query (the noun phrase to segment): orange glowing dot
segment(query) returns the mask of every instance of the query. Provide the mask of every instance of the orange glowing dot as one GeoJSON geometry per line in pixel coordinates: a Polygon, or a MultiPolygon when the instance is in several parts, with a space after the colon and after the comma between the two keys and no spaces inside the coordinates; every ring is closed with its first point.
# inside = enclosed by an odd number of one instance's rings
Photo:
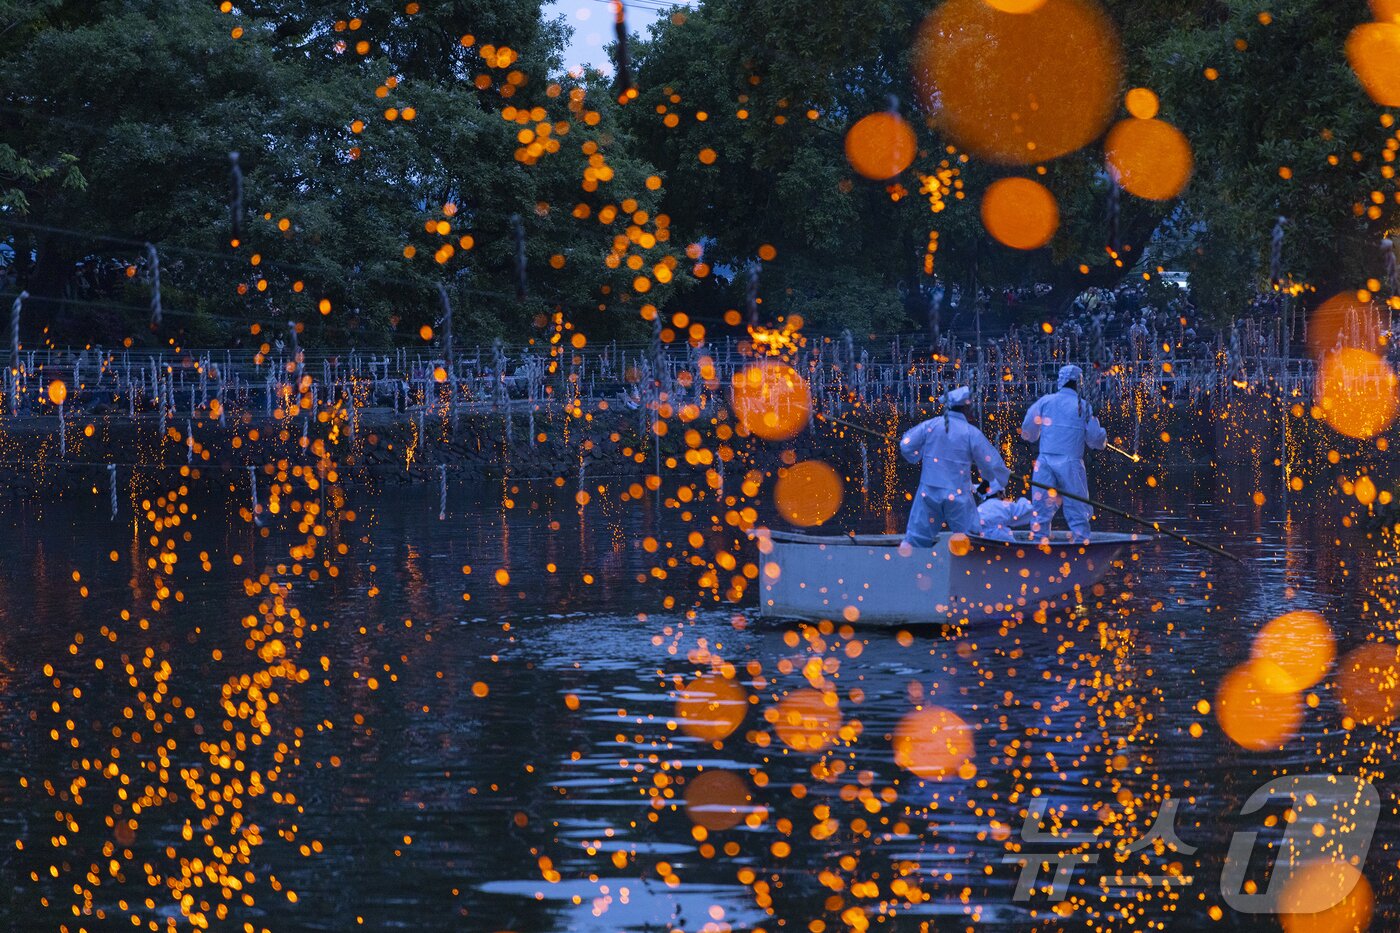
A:
{"type": "Polygon", "coordinates": [[[54,380],[48,385],[47,392],[48,397],[51,403],[55,405],[62,405],[65,401],[67,397],[68,391],[66,384],[61,380],[54,380]]]}
{"type": "Polygon", "coordinates": [[[431,326],[425,324],[420,327],[419,332],[420,338],[425,341],[433,339],[433,330],[431,326]]]}
{"type": "Polygon", "coordinates": [[[747,814],[755,812],[749,787],[741,777],[730,771],[718,770],[707,770],[687,782],[685,798],[686,813],[693,822],[711,832],[718,832],[732,828],[742,822],[747,814]]]}
{"type": "Polygon", "coordinates": [[[332,304],[329,299],[322,298],[318,304],[318,310],[323,315],[328,315],[332,309],[332,304]]]}
{"type": "Polygon", "coordinates": [[[805,527],[823,524],[838,512],[843,498],[843,485],[840,476],[832,467],[821,461],[810,460],[796,464],[780,474],[774,486],[774,502],[780,514],[791,524],[805,527]]]}
{"type": "Polygon", "coordinates": [[[1346,41],[1346,53],[1348,61],[1367,93],[1375,103],[1386,107],[1400,106],[1400,25],[1392,21],[1360,24],[1353,30],[1346,41]]]}
{"type": "Polygon", "coordinates": [[[764,244],[759,247],[758,253],[759,258],[765,261],[771,261],[775,259],[777,254],[776,248],[769,244],[764,244]]]}
{"type": "Polygon", "coordinates": [[[857,173],[871,180],[884,180],[903,172],[912,162],[917,152],[917,141],[914,131],[902,117],[893,112],[877,112],[863,117],[847,130],[844,144],[846,158],[857,173]]]}
{"type": "Polygon", "coordinates": [[[1367,930],[1372,919],[1374,896],[1369,882],[1356,867],[1341,859],[1322,859],[1304,863],[1291,874],[1279,898],[1276,910],[1285,933],[1350,933],[1367,930]]]}
{"type": "Polygon", "coordinates": [[[1223,678],[1215,698],[1216,715],[1222,729],[1228,737],[1243,748],[1254,751],[1262,751],[1279,748],[1297,732],[1303,714],[1301,701],[1296,693],[1274,693],[1267,690],[1252,665],[1247,663],[1235,668],[1223,678]]]}
{"type": "Polygon", "coordinates": [[[974,733],[967,723],[954,713],[944,708],[934,706],[908,713],[896,727],[893,738],[894,756],[895,763],[920,777],[928,779],[941,779],[953,774],[964,775],[970,769],[974,751],[974,733]]]}
{"type": "Polygon", "coordinates": [[[682,688],[676,702],[676,714],[681,729],[690,735],[710,741],[721,740],[733,733],[744,720],[749,703],[747,692],[738,684],[717,674],[703,674],[682,688]]]}
{"type": "Polygon", "coordinates": [[[1009,13],[978,0],[948,0],[923,22],[915,50],[914,74],[929,110],[959,147],[997,163],[1040,164],[1080,148],[1099,136],[1113,115],[1121,84],[1122,62],[1120,42],[1108,17],[1093,0],[1050,0],[1027,12],[1009,13]]]}
{"type": "Polygon", "coordinates": [[[1190,179],[1194,164],[1191,148],[1184,135],[1172,125],[1160,120],[1135,118],[1118,122],[1110,132],[1105,143],[1105,161],[1123,189],[1139,197],[1154,200],[1166,200],[1179,195],[1190,179]]]}
{"type": "Polygon", "coordinates": [[[771,721],[781,740],[794,750],[817,752],[835,743],[842,723],[842,716],[836,704],[836,695],[809,688],[802,688],[791,693],[770,712],[771,721]]]}
{"type": "Polygon", "coordinates": [[[478,681],[473,684],[472,689],[473,695],[479,698],[485,698],[489,693],[489,687],[486,683],[478,681]]]}
{"type": "Polygon", "coordinates": [[[1255,675],[1264,689],[1274,693],[1295,693],[1311,687],[1323,678],[1335,657],[1335,642],[1329,625],[1319,613],[1308,611],[1296,611],[1284,614],[1270,621],[1255,638],[1252,654],[1255,675]]]}
{"type": "Polygon", "coordinates": [[[510,581],[510,575],[508,571],[502,568],[496,570],[494,575],[497,583],[502,586],[508,585],[510,581]]]}
{"type": "Polygon", "coordinates": [[[1159,100],[1157,95],[1149,89],[1139,87],[1129,91],[1125,97],[1125,104],[1128,111],[1132,116],[1139,119],[1148,120],[1155,118],[1159,111],[1159,100]]]}
{"type": "Polygon", "coordinates": [[[984,195],[981,206],[982,221],[989,234],[1004,245],[1021,250],[1035,250],[1049,242],[1058,228],[1059,212],[1055,198],[1044,186],[1030,179],[1012,177],[998,180],[989,187],[984,195]]]}
{"type": "Polygon", "coordinates": [[[1373,16],[1377,21],[1385,23],[1400,23],[1400,0],[1371,0],[1371,5],[1373,16]]]}
{"type": "Polygon", "coordinates": [[[801,432],[809,421],[811,408],[810,390],[802,376],[790,366],[780,363],[765,362],[749,366],[734,375],[731,398],[733,411],[741,424],[751,433],[770,441],[788,440],[801,432]]]}
{"type": "Polygon", "coordinates": [[[701,163],[707,165],[713,164],[716,160],[717,156],[715,150],[707,147],[700,150],[698,154],[698,158],[701,163]]]}
{"type": "Polygon", "coordinates": [[[1012,14],[1023,14],[1033,12],[1043,6],[1047,0],[983,0],[987,5],[1002,12],[1012,14]]]}
{"type": "Polygon", "coordinates": [[[1342,658],[1338,665],[1337,686],[1346,714],[1361,724],[1389,724],[1395,717],[1400,686],[1400,652],[1393,643],[1368,643],[1352,651],[1342,658]]]}
{"type": "Polygon", "coordinates": [[[1344,347],[1328,354],[1323,358],[1317,382],[1317,404],[1329,426],[1343,435],[1360,439],[1371,438],[1388,428],[1395,419],[1397,410],[1397,379],[1395,373],[1383,358],[1367,350],[1344,347]]]}
{"type": "Polygon", "coordinates": [[[971,542],[968,536],[964,533],[958,532],[950,536],[948,540],[948,548],[950,553],[954,556],[962,557],[970,553],[971,547],[971,542]]]}

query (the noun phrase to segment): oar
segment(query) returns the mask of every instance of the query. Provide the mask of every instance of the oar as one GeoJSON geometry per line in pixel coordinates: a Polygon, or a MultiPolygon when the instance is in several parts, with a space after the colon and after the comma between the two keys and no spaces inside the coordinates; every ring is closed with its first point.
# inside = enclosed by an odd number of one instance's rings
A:
{"type": "Polygon", "coordinates": [[[1162,526],[1158,523],[1088,498],[1076,495],[1046,484],[1031,480],[1030,485],[1059,496],[1073,500],[1116,515],[1192,546],[1200,547],[1212,553],[1240,563],[1245,563],[1242,559],[1216,546],[1189,538],[1184,535],[1162,526]]]}
{"type": "Polygon", "coordinates": [[[1120,454],[1135,463],[1138,463],[1142,459],[1140,455],[1129,453],[1121,448],[1111,443],[1105,443],[1106,448],[1120,454]]]}
{"type": "Polygon", "coordinates": [[[814,411],[812,413],[814,417],[826,423],[839,425],[852,430],[859,431],[877,438],[883,441],[888,439],[888,435],[841,419],[828,417],[818,412],[814,411]]]}

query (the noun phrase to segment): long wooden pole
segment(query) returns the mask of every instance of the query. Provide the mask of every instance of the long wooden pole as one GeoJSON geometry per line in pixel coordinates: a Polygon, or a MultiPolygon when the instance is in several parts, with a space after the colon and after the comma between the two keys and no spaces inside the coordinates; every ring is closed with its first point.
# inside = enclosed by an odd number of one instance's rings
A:
{"type": "Polygon", "coordinates": [[[1243,564],[1242,559],[1216,546],[1189,538],[1184,535],[1164,527],[1158,522],[1143,518],[1128,512],[1097,501],[1058,489],[1050,485],[1031,480],[1030,485],[1062,497],[1083,503],[1118,516],[1173,538],[1188,545],[1202,548],[1210,552],[1243,564]]]}

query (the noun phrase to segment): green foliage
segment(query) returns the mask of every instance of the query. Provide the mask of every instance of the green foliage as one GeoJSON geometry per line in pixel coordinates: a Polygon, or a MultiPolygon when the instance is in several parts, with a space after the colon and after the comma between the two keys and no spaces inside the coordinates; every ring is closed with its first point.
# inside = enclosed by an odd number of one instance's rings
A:
{"type": "MultiPolygon", "coordinates": [[[[654,216],[658,196],[644,185],[652,168],[632,155],[612,119],[617,106],[603,90],[556,79],[565,32],[528,1],[435,3],[410,16],[399,2],[354,3],[356,22],[347,21],[345,5],[311,0],[241,4],[226,16],[211,2],[176,4],[155,0],[40,4],[0,40],[0,101],[19,118],[0,129],[0,170],[13,188],[7,202],[28,212],[9,221],[20,258],[16,275],[62,339],[113,340],[131,332],[142,316],[103,305],[141,302],[140,281],[88,295],[75,287],[77,261],[142,262],[146,240],[160,245],[168,328],[151,339],[178,342],[195,320],[224,321],[225,338],[249,334],[237,321],[304,321],[309,341],[373,344],[395,339],[416,343],[419,326],[439,318],[438,283],[452,295],[458,340],[519,339],[555,312],[590,316],[594,333],[625,332],[639,321],[632,270],[602,264],[619,226],[573,216],[577,203],[597,209],[632,197],[654,216]],[[547,121],[560,146],[531,166],[518,162],[519,132],[547,121]],[[245,209],[242,244],[230,249],[231,151],[240,152],[245,209]],[[524,220],[529,289],[524,301],[515,299],[513,215],[524,220]],[[580,190],[590,142],[613,172],[593,193],[580,190]],[[538,107],[546,111],[520,124],[501,115],[538,107]],[[451,224],[446,235],[424,230],[429,221],[451,224]],[[454,246],[451,257],[434,258],[445,243],[454,246]],[[571,111],[571,91],[587,94],[571,111]],[[84,231],[104,239],[39,228],[84,231]]],[[[648,268],[669,253],[663,242],[648,256],[648,268]]]]}

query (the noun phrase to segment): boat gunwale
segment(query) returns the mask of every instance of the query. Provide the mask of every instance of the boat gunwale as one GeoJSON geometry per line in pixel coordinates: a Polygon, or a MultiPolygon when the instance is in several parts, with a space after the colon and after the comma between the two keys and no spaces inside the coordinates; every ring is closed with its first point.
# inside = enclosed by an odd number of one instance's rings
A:
{"type": "MultiPolygon", "coordinates": [[[[970,534],[966,536],[972,543],[980,547],[1024,548],[1041,546],[1047,542],[1052,548],[1073,547],[1077,548],[1120,547],[1126,545],[1145,544],[1156,540],[1160,536],[1125,532],[1099,532],[1087,541],[1076,541],[1070,538],[1068,532],[1056,532],[1049,540],[1032,538],[1030,532],[1019,532],[1023,537],[1009,540],[970,534]]],[[[770,529],[755,529],[748,534],[755,539],[766,538],[775,543],[846,547],[897,547],[903,540],[903,534],[883,534],[811,535],[799,532],[777,531],[770,529]]],[[[934,546],[926,550],[935,550],[952,535],[941,533],[934,546]]]]}

